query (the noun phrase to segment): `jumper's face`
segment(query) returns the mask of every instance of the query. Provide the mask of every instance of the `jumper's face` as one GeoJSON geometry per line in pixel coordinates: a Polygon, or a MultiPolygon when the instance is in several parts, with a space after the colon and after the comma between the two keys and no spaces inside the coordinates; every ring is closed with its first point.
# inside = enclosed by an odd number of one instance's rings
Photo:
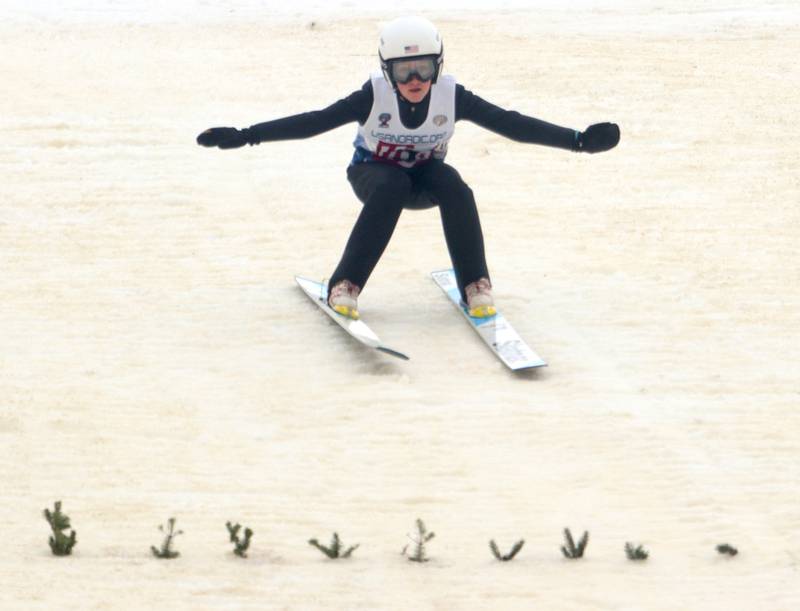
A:
{"type": "Polygon", "coordinates": [[[437,72],[437,61],[436,56],[422,56],[406,59],[396,59],[388,61],[388,67],[392,78],[401,95],[411,103],[417,103],[423,100],[430,90],[431,84],[437,72]]]}
{"type": "Polygon", "coordinates": [[[398,90],[405,99],[412,103],[419,103],[427,96],[431,86],[431,81],[422,81],[415,77],[414,76],[408,83],[397,83],[398,90]]]}

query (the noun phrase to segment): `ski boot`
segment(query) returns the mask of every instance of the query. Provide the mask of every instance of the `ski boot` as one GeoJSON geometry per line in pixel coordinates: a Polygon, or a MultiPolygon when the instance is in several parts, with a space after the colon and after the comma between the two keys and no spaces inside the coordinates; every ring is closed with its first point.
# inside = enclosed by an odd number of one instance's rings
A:
{"type": "Polygon", "coordinates": [[[467,309],[470,316],[476,318],[488,318],[496,315],[497,312],[493,300],[491,292],[491,284],[488,278],[483,277],[467,285],[464,290],[467,302],[467,309]]]}
{"type": "Polygon", "coordinates": [[[345,279],[338,282],[332,287],[328,296],[328,305],[339,314],[354,320],[359,320],[359,315],[357,307],[357,299],[361,289],[357,286],[348,280],[345,279]]]}

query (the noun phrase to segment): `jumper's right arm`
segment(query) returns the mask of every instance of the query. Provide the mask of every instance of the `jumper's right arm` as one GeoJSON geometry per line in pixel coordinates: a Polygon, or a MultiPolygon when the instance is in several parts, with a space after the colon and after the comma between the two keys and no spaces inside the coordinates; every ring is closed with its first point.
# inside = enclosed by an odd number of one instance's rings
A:
{"type": "Polygon", "coordinates": [[[237,148],[247,144],[254,145],[263,142],[309,138],[354,121],[365,122],[372,104],[371,84],[367,82],[361,89],[323,109],[299,114],[257,124],[241,129],[230,127],[216,127],[208,129],[197,136],[197,143],[203,146],[225,149],[237,148]]]}

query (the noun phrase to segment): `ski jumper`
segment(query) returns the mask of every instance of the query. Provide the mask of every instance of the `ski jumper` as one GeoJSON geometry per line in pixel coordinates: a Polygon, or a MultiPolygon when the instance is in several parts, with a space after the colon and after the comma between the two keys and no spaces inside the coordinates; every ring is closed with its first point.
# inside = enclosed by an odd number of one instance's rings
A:
{"type": "Polygon", "coordinates": [[[438,206],[448,249],[462,295],[465,286],[482,277],[489,277],[485,257],[484,242],[473,192],[455,169],[444,161],[456,121],[466,119],[513,140],[575,150],[578,132],[495,106],[467,90],[450,76],[441,75],[422,102],[413,105],[395,91],[381,73],[375,73],[360,90],[324,109],[250,126],[250,143],[309,137],[354,121],[359,123],[354,153],[347,171],[348,179],[356,195],[363,205],[339,262],[329,281],[329,288],[344,278],[363,288],[391,238],[403,209],[424,209],[438,206]]]}
{"type": "Polygon", "coordinates": [[[331,287],[344,278],[363,287],[388,244],[403,209],[423,209],[438,205],[449,253],[461,286],[488,275],[483,240],[476,204],[472,192],[455,169],[444,163],[448,143],[454,132],[455,120],[455,78],[444,76],[432,85],[425,112],[418,115],[419,125],[404,125],[400,117],[398,97],[380,72],[371,77],[373,103],[367,120],[358,129],[354,155],[347,173],[355,194],[364,203],[340,261],[329,282],[331,287]]]}

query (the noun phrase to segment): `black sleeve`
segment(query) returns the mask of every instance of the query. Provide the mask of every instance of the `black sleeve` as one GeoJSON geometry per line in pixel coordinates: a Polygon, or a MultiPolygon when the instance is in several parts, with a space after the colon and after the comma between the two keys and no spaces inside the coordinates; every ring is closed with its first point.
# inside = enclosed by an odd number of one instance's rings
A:
{"type": "Polygon", "coordinates": [[[362,124],[367,120],[373,103],[373,94],[371,82],[367,81],[359,90],[323,109],[299,114],[257,124],[250,127],[248,131],[248,139],[251,144],[257,144],[261,142],[308,138],[339,127],[348,123],[356,121],[362,124]]]}
{"type": "Polygon", "coordinates": [[[468,120],[484,128],[515,141],[550,146],[570,150],[576,150],[578,133],[574,130],[556,125],[513,111],[506,110],[488,102],[460,85],[456,85],[456,121],[463,119],[468,120]]]}

